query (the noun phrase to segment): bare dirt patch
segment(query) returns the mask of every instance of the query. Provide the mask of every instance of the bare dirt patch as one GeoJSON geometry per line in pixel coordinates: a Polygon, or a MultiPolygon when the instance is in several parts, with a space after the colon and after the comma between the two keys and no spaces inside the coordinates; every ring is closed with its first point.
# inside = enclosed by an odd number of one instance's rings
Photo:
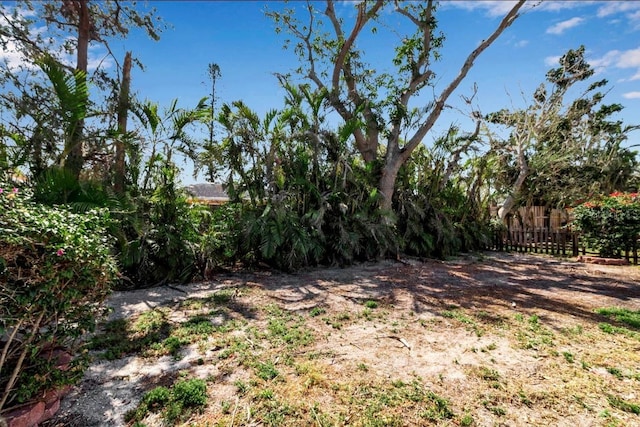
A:
{"type": "MultiPolygon", "coordinates": [[[[167,322],[178,325],[192,314],[197,303],[224,289],[232,297],[219,309],[206,311],[216,326],[231,324],[171,355],[154,356],[131,354],[113,361],[95,360],[79,385],[63,400],[61,411],[49,426],[104,426],[125,425],[124,414],[136,407],[145,392],[160,385],[171,386],[178,378],[197,377],[208,380],[208,405],[180,421],[188,425],[384,425],[571,426],[640,425],[640,415],[634,412],[640,400],[640,331],[622,328],[604,331],[603,322],[618,327],[617,322],[595,312],[597,308],[612,307],[640,310],[640,268],[586,264],[543,256],[487,253],[444,261],[381,262],[346,268],[316,269],[293,274],[262,272],[222,276],[213,281],[175,288],[166,287],[114,294],[108,303],[114,308],[112,318],[135,318],[145,311],[166,307],[167,322]],[[268,365],[276,374],[270,377],[259,370],[268,365]]],[[[147,414],[144,425],[163,425],[161,414],[147,414]]]]}

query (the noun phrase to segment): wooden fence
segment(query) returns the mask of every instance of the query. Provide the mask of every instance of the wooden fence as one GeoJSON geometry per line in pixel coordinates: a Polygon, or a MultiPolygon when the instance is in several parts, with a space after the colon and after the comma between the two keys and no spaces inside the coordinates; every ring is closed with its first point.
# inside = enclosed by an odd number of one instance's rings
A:
{"type": "MultiPolygon", "coordinates": [[[[515,229],[501,230],[494,234],[492,242],[487,249],[496,251],[530,253],[540,253],[563,256],[569,256],[590,255],[599,256],[599,253],[588,250],[584,241],[581,237],[580,233],[566,229],[555,229],[545,228],[525,229],[517,228],[515,229]]],[[[623,258],[634,265],[638,265],[639,246],[637,241],[633,247],[618,255],[623,258]]]]}

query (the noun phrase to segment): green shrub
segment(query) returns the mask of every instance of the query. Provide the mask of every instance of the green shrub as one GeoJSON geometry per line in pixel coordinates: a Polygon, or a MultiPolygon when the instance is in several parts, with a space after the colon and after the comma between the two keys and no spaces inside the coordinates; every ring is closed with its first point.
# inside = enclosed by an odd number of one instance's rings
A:
{"type": "Polygon", "coordinates": [[[227,265],[232,265],[243,257],[240,248],[242,239],[240,226],[238,226],[241,216],[243,210],[242,203],[229,203],[215,208],[209,218],[201,224],[203,231],[200,238],[197,256],[198,269],[200,273],[204,278],[208,278],[215,270],[227,265]]]}
{"type": "Polygon", "coordinates": [[[429,150],[423,147],[417,150],[399,171],[394,199],[394,207],[397,217],[397,232],[401,240],[401,250],[407,254],[425,257],[435,257],[442,258],[454,255],[461,251],[470,251],[480,249],[489,244],[492,233],[484,204],[470,191],[477,186],[467,187],[463,181],[444,178],[447,153],[429,150]]]}
{"type": "Polygon", "coordinates": [[[599,251],[601,256],[616,256],[622,251],[631,249],[636,246],[640,233],[640,196],[636,193],[624,193],[616,192],[607,196],[582,203],[573,210],[574,218],[573,224],[576,229],[582,232],[589,246],[599,251]]]}
{"type": "Polygon", "coordinates": [[[151,390],[144,395],[142,401],[144,405],[151,409],[162,408],[169,402],[171,397],[171,393],[169,389],[163,386],[159,386],[151,390]]]}
{"type": "Polygon", "coordinates": [[[27,191],[19,190],[0,182],[0,288],[0,331],[2,356],[0,360],[0,387],[1,393],[0,410],[26,402],[41,391],[58,385],[71,383],[82,375],[83,364],[76,360],[66,371],[56,368],[56,349],[63,348],[72,353],[79,349],[82,337],[88,332],[94,330],[96,323],[105,312],[103,303],[117,274],[116,265],[110,253],[110,243],[106,229],[110,221],[107,210],[91,210],[81,215],[63,208],[44,206],[33,202],[27,191]]]}
{"type": "Polygon", "coordinates": [[[191,379],[177,382],[173,387],[173,397],[174,401],[178,402],[185,408],[195,408],[204,406],[207,402],[207,393],[205,381],[200,379],[191,379]]]}
{"type": "Polygon", "coordinates": [[[187,283],[197,273],[198,245],[201,239],[200,226],[205,210],[200,206],[188,204],[186,192],[177,187],[177,169],[169,163],[159,168],[154,178],[155,188],[151,194],[139,196],[136,200],[136,211],[117,216],[126,230],[126,235],[122,237],[119,250],[123,276],[127,279],[119,283],[119,288],[142,288],[169,282],[187,283]]]}

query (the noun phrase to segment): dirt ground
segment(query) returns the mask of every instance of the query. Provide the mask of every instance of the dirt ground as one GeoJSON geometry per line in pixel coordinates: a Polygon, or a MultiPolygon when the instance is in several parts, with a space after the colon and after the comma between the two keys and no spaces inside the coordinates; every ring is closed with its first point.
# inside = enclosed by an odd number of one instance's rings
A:
{"type": "MultiPolygon", "coordinates": [[[[267,323],[256,308],[274,305],[288,312],[306,314],[306,322],[317,338],[307,352],[316,351],[327,355],[322,364],[323,381],[333,384],[367,379],[376,382],[420,379],[423,384],[450,400],[455,414],[470,414],[476,426],[559,425],[574,426],[619,425],[640,426],[640,415],[611,408],[607,403],[609,393],[636,403],[640,397],[640,340],[613,334],[611,340],[597,328],[604,318],[593,310],[606,306],[640,310],[640,268],[586,264],[544,256],[517,254],[488,253],[464,256],[448,261],[426,260],[383,261],[344,268],[325,268],[285,274],[266,271],[223,275],[209,282],[114,293],[108,303],[114,309],[111,318],[131,318],[144,311],[163,306],[173,308],[176,317],[181,300],[201,298],[227,288],[235,292],[231,306],[235,316],[260,329],[267,323]],[[379,302],[375,317],[362,317],[364,301],[379,302]],[[519,328],[518,323],[529,319],[543,329],[519,328]],[[553,344],[535,340],[541,330],[553,338],[553,344]],[[323,316],[308,317],[310,310],[322,308],[323,316]],[[610,375],[613,365],[628,374],[610,375]]],[[[231,422],[212,407],[185,425],[266,425],[254,418],[240,421],[238,406],[244,404],[231,384],[248,374],[239,370],[221,375],[222,366],[216,365],[215,348],[204,350],[186,349],[179,360],[169,356],[149,359],[133,355],[114,361],[95,361],[82,380],[63,401],[60,412],[47,426],[124,426],[123,414],[135,407],[145,390],[174,379],[178,371],[203,378],[221,378],[209,395],[214,402],[236,402],[231,422]]],[[[341,425],[365,425],[329,387],[316,387],[296,397],[323,402],[325,408],[345,406],[339,418],[341,425]]],[[[461,417],[421,423],[408,416],[402,425],[462,425],[461,417]]],[[[152,417],[144,423],[155,425],[152,417]]],[[[287,425],[307,425],[302,422],[287,425]]]]}

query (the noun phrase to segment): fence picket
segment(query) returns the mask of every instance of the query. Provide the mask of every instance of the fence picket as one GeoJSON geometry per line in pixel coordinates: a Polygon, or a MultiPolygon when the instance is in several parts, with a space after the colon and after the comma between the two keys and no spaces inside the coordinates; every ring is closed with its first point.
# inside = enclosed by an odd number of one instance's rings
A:
{"type": "MultiPolygon", "coordinates": [[[[587,254],[586,244],[579,233],[575,231],[565,229],[561,230],[553,230],[546,227],[533,229],[512,228],[495,232],[488,249],[501,252],[538,253],[567,256],[568,253],[574,256],[583,255],[587,254]]],[[[624,252],[624,257],[630,264],[639,265],[639,242],[635,242],[631,248],[627,248],[624,252]]]]}

